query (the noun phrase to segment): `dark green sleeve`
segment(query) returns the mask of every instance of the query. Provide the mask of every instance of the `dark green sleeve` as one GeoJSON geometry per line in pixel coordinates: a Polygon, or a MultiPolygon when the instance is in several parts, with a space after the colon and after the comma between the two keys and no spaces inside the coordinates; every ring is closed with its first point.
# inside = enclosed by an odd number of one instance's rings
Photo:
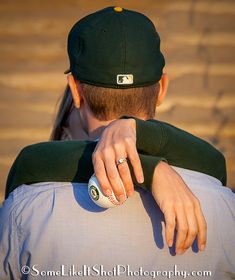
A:
{"type": "Polygon", "coordinates": [[[224,186],[226,183],[226,166],[225,159],[222,153],[220,152],[207,142],[189,133],[167,123],[155,120],[144,121],[135,118],[136,122],[137,140],[137,148],[140,153],[155,156],[166,158],[169,164],[175,166],[189,169],[210,175],[220,180],[224,186]]]}
{"type": "MultiPolygon", "coordinates": [[[[137,129],[137,147],[139,154],[145,177],[145,183],[139,186],[147,190],[151,188],[152,177],[155,167],[161,160],[168,161],[169,164],[201,172],[216,177],[225,185],[226,183],[226,167],[223,155],[212,146],[206,142],[182,130],[163,122],[153,120],[145,121],[136,119],[137,129]]],[[[16,159],[9,173],[6,188],[6,196],[19,185],[33,183],[50,181],[83,182],[87,182],[93,173],[92,154],[97,143],[85,141],[54,141],[32,145],[23,149],[16,159]]],[[[132,172],[133,181],[137,184],[132,172]]],[[[131,165],[129,164],[131,170],[131,165]]]]}
{"type": "MultiPolygon", "coordinates": [[[[81,141],[55,141],[51,142],[47,142],[31,145],[24,148],[20,153],[13,164],[9,173],[6,186],[5,197],[17,187],[23,184],[31,184],[41,182],[82,182],[87,183],[92,174],[94,173],[92,161],[92,154],[96,146],[97,142],[81,141]]],[[[130,163],[128,163],[131,170],[133,180],[136,186],[139,186],[146,190],[151,189],[152,180],[152,176],[155,168],[160,161],[165,159],[158,157],[153,157],[139,154],[145,178],[144,184],[139,185],[136,181],[130,163]]]]}

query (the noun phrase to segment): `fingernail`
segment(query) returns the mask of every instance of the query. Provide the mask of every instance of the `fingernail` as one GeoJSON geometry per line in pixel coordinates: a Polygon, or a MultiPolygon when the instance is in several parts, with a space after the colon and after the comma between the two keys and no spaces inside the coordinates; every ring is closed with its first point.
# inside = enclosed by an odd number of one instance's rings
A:
{"type": "Polygon", "coordinates": [[[120,195],[119,198],[119,202],[122,203],[126,200],[126,199],[125,195],[120,195]]]}
{"type": "Polygon", "coordinates": [[[202,244],[200,247],[200,250],[203,251],[204,251],[206,246],[204,245],[206,244],[202,244]]]}
{"type": "Polygon", "coordinates": [[[144,180],[143,176],[139,176],[141,177],[138,177],[138,183],[142,184],[144,181],[144,180]]]}
{"type": "Polygon", "coordinates": [[[133,191],[131,190],[130,189],[127,193],[128,198],[129,197],[133,195],[133,191]]]}
{"type": "Polygon", "coordinates": [[[109,189],[108,188],[105,192],[106,196],[111,196],[112,194],[111,190],[109,189]]]}

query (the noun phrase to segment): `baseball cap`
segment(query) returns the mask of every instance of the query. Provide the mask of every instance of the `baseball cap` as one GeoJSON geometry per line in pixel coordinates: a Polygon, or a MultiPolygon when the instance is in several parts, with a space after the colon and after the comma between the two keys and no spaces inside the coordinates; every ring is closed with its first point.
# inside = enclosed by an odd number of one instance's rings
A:
{"type": "Polygon", "coordinates": [[[82,82],[98,86],[113,88],[121,88],[140,87],[153,84],[160,80],[165,62],[164,57],[160,50],[160,38],[151,20],[141,13],[117,7],[107,7],[83,18],[74,25],[69,33],[67,49],[70,62],[70,68],[65,73],[71,72],[76,79],[82,82]]]}

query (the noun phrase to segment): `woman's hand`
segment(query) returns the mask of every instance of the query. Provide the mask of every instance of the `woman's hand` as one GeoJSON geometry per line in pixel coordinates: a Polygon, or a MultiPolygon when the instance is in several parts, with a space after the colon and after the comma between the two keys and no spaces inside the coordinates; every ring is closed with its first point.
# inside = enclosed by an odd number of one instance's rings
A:
{"type": "MultiPolygon", "coordinates": [[[[166,162],[160,162],[155,169],[152,186],[152,193],[154,198],[164,215],[166,224],[166,238],[167,244],[171,247],[173,243],[175,230],[177,231],[176,246],[176,254],[183,254],[192,244],[197,236],[198,238],[198,246],[200,250],[204,250],[206,243],[206,223],[198,200],[193,194],[178,174],[166,162]]],[[[134,188],[129,168],[126,160],[121,164],[117,165],[118,160],[124,158],[128,158],[132,165],[136,179],[140,183],[144,181],[142,168],[136,146],[136,124],[134,119],[115,120],[105,129],[93,154],[93,163],[96,176],[103,191],[107,196],[111,195],[112,189],[121,204],[126,200],[126,193],[129,197],[133,193],[134,188]]]]}
{"type": "Polygon", "coordinates": [[[177,254],[183,254],[187,249],[191,247],[196,237],[197,237],[198,246],[199,250],[204,250],[206,243],[206,235],[207,229],[206,222],[204,217],[198,200],[184,182],[177,172],[167,164],[164,162],[160,162],[155,169],[154,175],[153,177],[152,192],[154,198],[164,215],[166,227],[166,241],[170,248],[173,244],[175,230],[177,231],[177,235],[175,247],[177,254]]]}
{"type": "Polygon", "coordinates": [[[143,183],[144,179],[143,172],[136,146],[136,123],[134,119],[123,119],[114,121],[106,127],[101,136],[93,155],[93,162],[95,174],[100,185],[105,195],[109,196],[113,192],[121,204],[126,200],[126,195],[129,196],[133,195],[134,188],[129,167],[125,159],[128,159],[132,165],[135,177],[139,183],[143,183]],[[124,159],[122,163],[117,164],[120,159],[124,159]]]}

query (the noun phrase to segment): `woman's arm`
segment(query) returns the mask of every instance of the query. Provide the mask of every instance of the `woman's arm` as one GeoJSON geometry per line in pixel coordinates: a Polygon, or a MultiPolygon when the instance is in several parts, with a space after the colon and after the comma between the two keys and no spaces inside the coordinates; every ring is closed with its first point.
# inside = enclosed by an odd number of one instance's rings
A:
{"type": "Polygon", "coordinates": [[[135,118],[136,122],[137,146],[138,151],[144,154],[161,156],[167,159],[168,163],[175,166],[189,169],[210,175],[220,180],[224,186],[226,183],[226,165],[224,155],[210,144],[207,142],[189,133],[167,123],[155,120],[151,120],[145,121],[135,118]]]}
{"type": "MultiPolygon", "coordinates": [[[[133,191],[133,177],[135,184],[141,186],[141,181],[143,181],[142,170],[137,150],[142,154],[160,157],[166,161],[171,165],[184,168],[189,169],[210,175],[220,180],[225,186],[226,182],[226,169],[225,160],[222,154],[211,145],[205,141],[182,130],[163,122],[153,120],[145,121],[136,118],[128,117],[124,117],[114,121],[107,126],[103,132],[93,155],[93,162],[95,173],[103,191],[108,196],[112,189],[116,196],[121,198],[125,197],[121,182],[123,182],[126,192],[129,196],[133,191]],[[117,165],[117,163],[121,158],[126,158],[130,161],[131,165],[124,163],[117,165]],[[131,179],[130,166],[132,167],[134,175],[131,179]]],[[[145,186],[151,187],[152,169],[145,168],[145,186]]],[[[151,158],[149,158],[148,162],[151,162],[151,158]]]]}
{"type": "MultiPolygon", "coordinates": [[[[146,189],[150,189],[151,185],[154,168],[161,160],[168,161],[169,164],[201,172],[216,177],[225,185],[226,183],[226,167],[224,158],[222,154],[212,146],[206,142],[186,132],[168,124],[154,120],[146,121],[135,119],[136,124],[137,146],[138,151],[142,154],[140,157],[141,164],[144,170],[145,184],[139,184],[133,175],[132,178],[134,183],[146,189]],[[144,154],[153,155],[147,159],[144,154]]],[[[36,144],[27,147],[22,150],[15,161],[9,173],[6,188],[6,197],[16,187],[25,183],[33,183],[43,181],[72,181],[86,182],[93,173],[93,169],[91,157],[97,143],[84,141],[69,141],[67,142],[55,141],[53,142],[36,144]],[[85,157],[90,160],[84,162],[85,157]]],[[[134,173],[131,164],[129,163],[130,170],[134,173]]]]}
{"type": "MultiPolygon", "coordinates": [[[[5,193],[5,198],[17,187],[23,184],[31,184],[41,182],[82,182],[87,183],[94,172],[92,161],[92,155],[98,142],[80,141],[54,141],[52,142],[45,142],[31,145],[24,148],[19,154],[13,164],[8,175],[5,193]]],[[[164,159],[160,157],[153,157],[139,154],[145,175],[145,183],[139,186],[146,190],[150,189],[154,170],[158,163],[164,159]]],[[[128,167],[132,170],[130,162],[128,167]]],[[[132,177],[134,182],[135,182],[134,174],[132,177]]]]}

